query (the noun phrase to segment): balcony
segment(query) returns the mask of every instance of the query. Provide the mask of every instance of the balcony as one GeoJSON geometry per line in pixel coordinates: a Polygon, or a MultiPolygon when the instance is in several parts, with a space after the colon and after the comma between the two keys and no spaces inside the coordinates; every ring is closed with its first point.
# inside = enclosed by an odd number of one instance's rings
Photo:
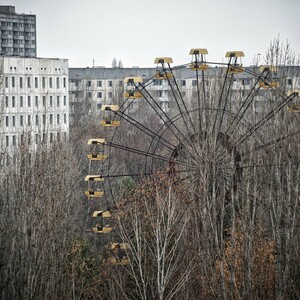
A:
{"type": "Polygon", "coordinates": [[[12,30],[13,28],[13,26],[11,25],[7,26],[9,25],[2,25],[1,28],[3,30],[12,30]]]}
{"type": "Polygon", "coordinates": [[[2,47],[13,47],[13,43],[11,42],[3,42],[2,40],[2,47]]]}
{"type": "Polygon", "coordinates": [[[1,54],[4,55],[13,55],[13,50],[11,49],[12,50],[8,50],[4,48],[2,48],[1,54]]]}
{"type": "Polygon", "coordinates": [[[7,34],[9,33],[3,33],[2,31],[1,38],[8,38],[12,39],[13,35],[12,33],[7,34]]]}
{"type": "Polygon", "coordinates": [[[25,32],[35,32],[36,31],[34,27],[30,28],[29,28],[25,26],[24,29],[25,32]]]}
{"type": "Polygon", "coordinates": [[[13,47],[19,49],[20,48],[24,48],[24,44],[15,44],[14,42],[13,47]]]}
{"type": "Polygon", "coordinates": [[[25,40],[35,40],[35,36],[26,36],[25,34],[25,40]]]}

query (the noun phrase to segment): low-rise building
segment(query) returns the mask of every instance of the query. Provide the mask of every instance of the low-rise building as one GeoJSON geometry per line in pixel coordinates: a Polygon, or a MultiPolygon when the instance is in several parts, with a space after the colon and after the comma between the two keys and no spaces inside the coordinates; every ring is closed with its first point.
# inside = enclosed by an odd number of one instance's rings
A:
{"type": "MultiPolygon", "coordinates": [[[[229,97],[231,101],[226,101],[227,109],[232,110],[233,114],[237,112],[238,108],[245,99],[251,99],[251,105],[247,119],[252,122],[255,119],[259,119],[269,108],[269,100],[270,90],[259,86],[259,73],[260,75],[259,67],[246,67],[244,71],[236,74],[226,74],[227,67],[215,65],[204,70],[204,78],[199,70],[197,78],[195,70],[191,70],[187,64],[178,68],[177,67],[172,70],[174,77],[168,79],[166,78],[161,80],[154,77],[158,68],[141,68],[137,67],[129,68],[107,68],[103,67],[81,68],[69,68],[70,106],[70,119],[73,123],[80,119],[80,116],[96,114],[99,112],[103,104],[121,104],[124,100],[124,91],[126,87],[123,80],[127,77],[141,77],[144,81],[143,85],[149,94],[147,98],[153,98],[164,112],[170,112],[178,110],[181,102],[180,98],[183,97],[187,109],[191,109],[198,106],[198,97],[200,97],[202,107],[210,106],[213,100],[217,104],[221,96],[222,86],[224,91],[221,97],[229,97]]],[[[280,67],[276,74],[277,80],[279,80],[280,89],[286,91],[299,89],[299,67],[280,67]]],[[[134,109],[138,102],[135,102],[130,106],[134,109]]]]}

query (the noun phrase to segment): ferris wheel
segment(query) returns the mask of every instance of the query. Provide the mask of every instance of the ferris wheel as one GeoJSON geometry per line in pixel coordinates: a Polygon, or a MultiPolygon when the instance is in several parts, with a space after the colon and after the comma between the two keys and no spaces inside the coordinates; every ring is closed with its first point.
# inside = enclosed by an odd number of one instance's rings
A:
{"type": "MultiPolygon", "coordinates": [[[[297,114],[300,110],[296,102],[298,94],[292,91],[286,91],[280,80],[280,70],[275,66],[267,66],[243,67],[241,60],[244,55],[243,51],[230,51],[225,54],[227,62],[211,62],[205,57],[209,54],[205,48],[190,49],[190,62],[177,66],[172,66],[173,62],[170,57],[155,58],[156,70],[151,78],[131,77],[125,78],[125,95],[121,102],[102,106],[102,123],[104,135],[88,141],[91,153],[87,155],[90,162],[90,174],[85,179],[89,185],[85,193],[88,198],[98,199],[101,209],[95,211],[93,217],[109,219],[118,199],[120,184],[135,181],[150,175],[155,175],[156,171],[164,172],[175,181],[185,181],[197,191],[204,178],[208,190],[219,195],[229,202],[232,192],[238,192],[243,189],[243,177],[253,168],[270,163],[263,155],[287,140],[295,138],[300,133],[295,124],[299,124],[299,118],[297,114]],[[289,126],[289,130],[278,130],[283,119],[289,126]],[[162,100],[162,94],[167,96],[162,100]]],[[[94,226],[92,232],[109,233],[113,228],[109,226],[94,226]]]]}

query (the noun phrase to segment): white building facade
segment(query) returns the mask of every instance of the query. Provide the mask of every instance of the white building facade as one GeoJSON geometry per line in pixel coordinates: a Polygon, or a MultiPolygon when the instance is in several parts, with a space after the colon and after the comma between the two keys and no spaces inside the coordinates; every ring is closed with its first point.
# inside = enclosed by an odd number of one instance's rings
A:
{"type": "MultiPolygon", "coordinates": [[[[123,80],[127,77],[141,77],[144,83],[148,81],[145,85],[147,91],[160,106],[161,110],[167,113],[171,112],[173,108],[177,109],[177,105],[174,100],[174,92],[171,88],[167,79],[152,79],[157,72],[156,68],[142,68],[137,67],[129,68],[116,68],[94,67],[92,68],[69,68],[70,90],[70,119],[74,122],[82,115],[90,115],[99,112],[103,104],[121,104],[118,102],[124,100],[123,93],[126,88],[123,80]]],[[[205,72],[204,82],[200,76],[197,83],[196,72],[187,67],[172,70],[178,87],[173,88],[180,90],[180,96],[184,98],[185,103],[188,109],[197,106],[198,90],[197,86],[201,86],[204,83],[207,97],[210,95],[209,91],[218,86],[219,90],[214,92],[220,93],[223,84],[225,80],[226,68],[222,66],[220,67],[210,67],[205,72]]],[[[253,70],[259,75],[259,68],[247,67],[248,71],[233,75],[231,85],[230,101],[228,101],[228,109],[235,111],[242,100],[246,98],[258,79],[250,74],[253,70]]],[[[300,71],[299,67],[288,67],[284,68],[287,73],[281,81],[287,81],[280,83],[280,88],[286,91],[298,91],[300,86],[300,71]]],[[[251,105],[252,112],[259,119],[264,112],[268,107],[268,99],[269,89],[261,89],[255,92],[255,96],[251,105]]],[[[131,106],[133,112],[136,108],[139,101],[134,101],[131,106]]],[[[178,91],[175,92],[178,98],[179,96],[178,91]]],[[[283,77],[280,71],[279,78],[283,77]]],[[[173,78],[171,80],[172,84],[174,84],[173,78]]],[[[203,103],[204,107],[208,103],[203,103]]]]}
{"type": "Polygon", "coordinates": [[[68,72],[68,59],[30,58],[2,56],[0,58],[0,97],[1,101],[0,127],[1,142],[0,147],[2,152],[10,153],[24,142],[29,142],[34,147],[34,145],[50,143],[57,139],[67,138],[69,134],[69,105],[68,72]]]}
{"type": "MultiPolygon", "coordinates": [[[[76,122],[76,118],[81,114],[91,114],[99,112],[103,104],[113,104],[124,99],[124,93],[126,86],[123,80],[127,77],[141,77],[145,81],[152,79],[156,72],[156,68],[142,68],[137,67],[129,68],[116,68],[94,67],[92,68],[69,68],[69,75],[70,105],[70,111],[72,122],[76,122]]],[[[160,105],[163,110],[168,111],[170,99],[169,96],[169,87],[166,80],[157,80],[154,84],[150,84],[147,89],[160,105]]]]}

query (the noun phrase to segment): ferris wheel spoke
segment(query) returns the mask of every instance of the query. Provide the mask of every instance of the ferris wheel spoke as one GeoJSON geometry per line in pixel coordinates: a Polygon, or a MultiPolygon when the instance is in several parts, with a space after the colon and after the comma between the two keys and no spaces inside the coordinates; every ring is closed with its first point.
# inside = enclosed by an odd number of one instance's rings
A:
{"type": "Polygon", "coordinates": [[[208,66],[206,62],[205,55],[209,53],[208,52],[207,49],[203,48],[192,48],[189,53],[192,57],[192,62],[189,66],[191,70],[195,71],[196,77],[197,103],[198,101],[198,119],[199,133],[203,132],[202,131],[202,125],[201,104],[200,89],[199,76],[199,71],[201,71],[201,80],[202,90],[201,88],[204,105],[205,104],[206,106],[207,101],[206,97],[205,84],[205,72],[208,68],[208,66]]]}
{"type": "MultiPolygon", "coordinates": [[[[110,174],[100,176],[103,178],[114,178],[131,177],[135,177],[148,176],[152,176],[153,174],[153,172],[148,172],[150,173],[130,173],[114,174],[110,174]]],[[[191,173],[195,173],[196,172],[190,169],[186,169],[184,170],[176,170],[171,172],[171,174],[191,173]]],[[[186,177],[191,176],[193,175],[189,175],[186,177]]]]}
{"type": "Polygon", "coordinates": [[[165,72],[171,71],[170,72],[172,75],[173,85],[170,79],[167,75],[167,79],[170,87],[177,106],[181,114],[186,127],[188,132],[191,134],[187,121],[186,121],[184,116],[187,116],[187,118],[190,124],[193,129],[193,132],[196,133],[196,130],[194,125],[188,112],[188,110],[179,87],[172,69],[169,63],[168,64],[168,69],[166,69],[164,65],[162,65],[164,73],[165,72]],[[177,98],[177,95],[182,104],[184,109],[182,109],[179,102],[177,98]],[[174,84],[176,88],[176,91],[174,88],[173,84],[174,84]]]}
{"type": "MultiPolygon", "coordinates": [[[[289,96],[285,96],[283,101],[277,105],[277,107],[271,111],[260,120],[254,125],[250,128],[234,142],[232,144],[233,149],[235,149],[242,144],[255,133],[271,119],[275,116],[275,114],[282,110],[286,105],[287,103],[291,102],[296,95],[294,94],[293,94],[289,96]]],[[[224,154],[224,153],[225,152],[221,153],[224,154]]]]}
{"type": "Polygon", "coordinates": [[[212,135],[213,133],[216,137],[215,133],[215,129],[218,117],[218,113],[220,110],[223,94],[225,87],[226,81],[227,81],[229,66],[227,68],[226,74],[224,79],[221,93],[219,98],[219,102],[217,107],[216,112],[214,119],[212,130],[212,135]]]}
{"type": "Polygon", "coordinates": [[[233,80],[233,73],[230,77],[226,93],[224,101],[223,100],[224,104],[223,107],[221,109],[221,117],[218,128],[216,136],[218,135],[221,130],[222,126],[223,120],[225,113],[226,108],[229,97],[230,91],[232,90],[230,90],[233,80]]]}
{"type": "Polygon", "coordinates": [[[122,119],[143,132],[147,135],[151,137],[170,150],[174,150],[176,146],[171,143],[157,134],[157,133],[153,131],[148,127],[144,126],[143,124],[131,117],[123,111],[115,113],[122,118],[122,119]]]}
{"type": "Polygon", "coordinates": [[[259,92],[260,88],[259,85],[257,88],[258,82],[259,84],[259,79],[257,79],[257,80],[249,92],[247,96],[242,104],[239,109],[237,113],[229,125],[226,131],[226,133],[228,133],[230,134],[235,131],[240,122],[243,118],[245,114],[249,108],[258,92],[259,92]]]}
{"type": "MultiPolygon", "coordinates": [[[[170,161],[170,157],[165,156],[156,154],[154,153],[149,153],[149,152],[134,148],[123,145],[117,144],[111,142],[107,142],[106,145],[106,146],[110,147],[127,152],[137,154],[146,157],[163,161],[168,162],[170,161]]],[[[180,165],[190,165],[185,162],[179,160],[175,162],[179,164],[180,165]]]]}
{"type": "Polygon", "coordinates": [[[235,146],[236,147],[240,145],[247,139],[255,132],[263,126],[267,122],[272,118],[274,117],[276,113],[280,112],[286,105],[287,103],[291,102],[296,95],[292,95],[290,96],[286,96],[282,102],[278,104],[276,108],[271,111],[266,115],[259,121],[253,126],[243,135],[236,141],[235,146]]]}
{"type": "Polygon", "coordinates": [[[141,155],[147,157],[145,156],[149,156],[149,157],[165,161],[169,161],[169,158],[164,156],[159,155],[151,153],[148,153],[139,149],[129,147],[124,145],[116,144],[111,142],[107,142],[107,146],[117,149],[132,153],[141,155]]]}
{"type": "MultiPolygon", "coordinates": [[[[214,120],[212,129],[212,133],[214,133],[218,117],[218,113],[220,110],[221,114],[221,119],[219,123],[218,133],[220,130],[223,119],[226,107],[228,96],[228,95],[230,91],[230,87],[233,79],[233,75],[232,73],[230,77],[229,74],[230,74],[229,71],[231,66],[231,62],[233,58],[234,57],[230,57],[227,66],[223,82],[220,95],[219,98],[216,114],[214,120]],[[223,108],[221,109],[223,97],[223,95],[225,91],[228,80],[230,80],[229,83],[227,90],[227,92],[225,97],[224,104],[223,108]]],[[[236,63],[237,57],[236,59],[235,57],[235,65],[236,63]]],[[[214,135],[217,136],[217,135],[218,134],[214,135]]]]}
{"type": "MultiPolygon", "coordinates": [[[[164,125],[166,125],[168,129],[178,141],[180,144],[182,140],[185,139],[185,135],[178,127],[168,116],[161,108],[159,105],[151,95],[146,89],[143,89],[143,91],[141,91],[142,94],[147,103],[153,108],[156,113],[162,121],[164,125]],[[153,104],[149,101],[148,97],[152,100],[153,104]],[[164,118],[163,120],[162,114],[166,119],[166,121],[164,118]],[[156,106],[158,109],[157,111],[155,108],[156,106]],[[176,131],[175,133],[173,129],[173,127],[176,131]],[[145,92],[145,94],[142,93],[145,92]],[[179,133],[180,137],[178,135],[179,133]],[[161,113],[158,112],[160,111],[161,113]]],[[[190,143],[187,141],[190,147],[195,149],[194,145],[190,143]]],[[[194,156],[190,151],[189,154],[189,155],[194,156]]]]}
{"type": "MultiPolygon", "coordinates": [[[[273,140],[250,150],[240,154],[241,159],[244,159],[255,152],[262,151],[260,150],[264,150],[267,148],[280,143],[286,140],[294,137],[298,135],[300,135],[300,132],[298,131],[296,132],[294,132],[286,136],[281,137],[273,140]]],[[[266,167],[275,166],[275,164],[260,164],[252,163],[254,164],[246,165],[242,165],[238,166],[242,169],[251,168],[259,167],[257,168],[262,168],[266,167]]],[[[229,163],[230,163],[230,159],[226,160],[221,160],[217,163],[221,166],[223,166],[229,163]]],[[[228,167],[228,169],[233,169],[230,167],[228,167]]]]}
{"type": "Polygon", "coordinates": [[[255,148],[251,149],[248,151],[241,154],[244,158],[245,157],[249,155],[254,152],[258,151],[263,150],[269,147],[282,142],[286,140],[296,136],[300,134],[300,131],[296,131],[296,132],[291,133],[285,136],[282,136],[271,141],[267,142],[266,143],[255,148]]]}
{"type": "Polygon", "coordinates": [[[171,120],[156,101],[152,95],[144,88],[141,91],[143,97],[149,105],[154,111],[160,119],[164,124],[172,124],[175,129],[176,129],[176,134],[174,131],[170,126],[171,125],[167,125],[169,129],[174,136],[179,142],[183,136],[184,138],[184,134],[179,129],[171,120]],[[148,100],[151,99],[152,103],[148,100]],[[161,116],[163,116],[167,119],[165,119],[161,116]],[[181,137],[181,138],[177,135],[179,134],[181,137]]]}
{"type": "MultiPolygon", "coordinates": [[[[133,118],[123,112],[116,112],[116,114],[120,116],[123,120],[127,121],[127,122],[143,132],[147,135],[153,138],[146,153],[146,159],[149,158],[147,154],[151,152],[151,148],[154,140],[155,141],[157,142],[154,151],[156,151],[158,145],[164,146],[165,147],[173,152],[176,148],[176,146],[171,143],[162,137],[162,136],[164,132],[162,132],[159,136],[158,134],[142,124],[133,118]]],[[[186,159],[186,156],[182,158],[186,159]]],[[[146,165],[145,163],[145,167],[146,169],[146,165]]]]}

